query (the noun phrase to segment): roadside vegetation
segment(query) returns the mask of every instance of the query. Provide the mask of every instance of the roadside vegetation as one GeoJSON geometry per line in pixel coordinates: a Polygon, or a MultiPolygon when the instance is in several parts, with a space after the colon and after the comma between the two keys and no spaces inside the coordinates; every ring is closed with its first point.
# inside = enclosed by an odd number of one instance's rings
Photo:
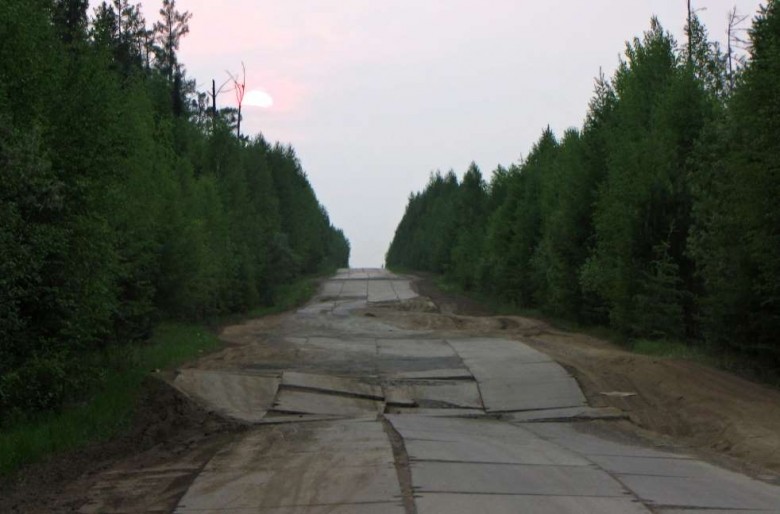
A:
{"type": "MultiPolygon", "coordinates": [[[[151,374],[173,367],[219,347],[220,343],[213,333],[202,326],[186,323],[162,323],[155,328],[153,336],[148,342],[114,346],[104,352],[84,357],[90,361],[88,368],[94,373],[90,390],[79,399],[57,410],[21,416],[15,420],[7,420],[0,432],[0,475],[7,474],[49,455],[61,452],[74,450],[86,444],[103,441],[120,434],[129,427],[145,379],[151,374]]],[[[67,387],[67,377],[58,377],[61,387],[67,387]]]]}
{"type": "MultiPolygon", "coordinates": [[[[459,180],[454,172],[433,174],[425,190],[412,194],[386,256],[386,265],[441,274],[458,287],[516,311],[534,309],[550,318],[568,320],[581,326],[606,326],[643,353],[736,356],[774,374],[780,369],[780,185],[780,1],[771,0],[752,21],[746,53],[738,53],[734,36],[725,50],[709,40],[707,31],[692,12],[686,28],[687,40],[679,45],[655,18],[647,32],[629,42],[614,77],[599,76],[582,128],[570,128],[559,138],[547,127],[526,157],[518,163],[496,169],[487,183],[475,164],[459,180]]],[[[735,12],[731,35],[740,33],[735,12]]]]}
{"type": "Polygon", "coordinates": [[[350,246],[343,233],[332,225],[324,207],[319,203],[292,148],[240,133],[240,111],[217,107],[218,99],[199,91],[176,56],[180,41],[188,32],[189,13],[179,11],[174,0],[164,0],[157,23],[148,24],[139,6],[124,0],[103,1],[91,15],[85,0],[12,0],[0,2],[0,184],[0,473],[40,455],[108,436],[124,423],[142,375],[195,355],[216,342],[199,326],[231,313],[263,313],[299,302],[310,290],[312,281],[300,279],[348,265],[350,246]]]}

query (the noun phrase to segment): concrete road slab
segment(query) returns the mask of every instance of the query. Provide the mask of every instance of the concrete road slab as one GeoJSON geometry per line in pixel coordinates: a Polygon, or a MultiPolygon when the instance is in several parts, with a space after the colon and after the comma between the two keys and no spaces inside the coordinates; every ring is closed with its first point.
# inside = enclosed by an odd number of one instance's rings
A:
{"type": "Polygon", "coordinates": [[[332,462],[326,454],[322,460],[303,467],[260,470],[231,470],[215,473],[203,472],[180,502],[175,512],[180,513],[198,512],[207,509],[230,511],[234,509],[313,505],[319,506],[349,503],[381,502],[394,501],[400,494],[394,467],[383,468],[342,466],[339,462],[332,462]],[[339,473],[333,473],[333,469],[339,469],[339,473]]]}
{"type": "Polygon", "coordinates": [[[460,358],[456,356],[446,357],[421,357],[399,356],[379,355],[374,361],[377,372],[381,375],[386,375],[395,374],[401,372],[409,372],[426,370],[438,368],[445,369],[455,367],[462,364],[460,358]]]}
{"type": "Polygon", "coordinates": [[[682,459],[691,457],[643,446],[604,439],[593,434],[583,432],[577,429],[577,425],[569,423],[541,423],[522,424],[523,428],[543,438],[587,457],[594,456],[623,456],[682,459]]]}
{"type": "Polygon", "coordinates": [[[303,426],[290,425],[260,428],[247,434],[215,455],[181,500],[176,511],[180,513],[201,512],[205,510],[231,511],[241,509],[267,509],[285,507],[299,508],[364,504],[397,504],[401,494],[393,461],[391,446],[380,422],[363,420],[353,421],[320,423],[303,426]]]}
{"type": "Polygon", "coordinates": [[[489,494],[580,496],[589,497],[624,497],[628,494],[621,484],[599,469],[582,466],[564,466],[514,465],[471,463],[425,462],[413,462],[411,466],[413,483],[420,492],[439,492],[489,494]]]}
{"type": "Polygon", "coordinates": [[[412,461],[464,462],[475,463],[545,465],[586,466],[591,464],[586,460],[557,446],[549,444],[526,445],[522,446],[507,440],[433,441],[421,439],[405,438],[405,447],[412,461]]]}
{"type": "Polygon", "coordinates": [[[277,412],[292,413],[356,416],[382,412],[384,403],[369,399],[327,394],[310,391],[281,389],[273,406],[273,410],[277,412]]]}
{"type": "Polygon", "coordinates": [[[382,401],[384,397],[382,389],[379,385],[365,383],[355,379],[319,374],[305,373],[294,371],[286,371],[282,374],[281,387],[291,387],[311,389],[329,392],[335,392],[367,398],[382,401]]]}
{"type": "Polygon", "coordinates": [[[367,268],[352,268],[348,269],[344,268],[337,271],[334,279],[345,280],[357,280],[380,279],[387,279],[396,277],[394,274],[385,269],[367,268]]]}
{"type": "Polygon", "coordinates": [[[343,286],[340,292],[339,297],[340,299],[345,298],[368,298],[368,280],[349,280],[343,282],[343,286]]]}
{"type": "Polygon", "coordinates": [[[506,423],[491,419],[432,419],[426,416],[407,415],[403,416],[388,415],[388,419],[404,440],[407,452],[411,460],[468,463],[520,464],[535,465],[590,466],[590,462],[578,455],[557,445],[543,440],[529,432],[506,423]]]}
{"type": "Polygon", "coordinates": [[[671,509],[664,508],[660,509],[656,507],[654,511],[663,514],[768,514],[770,513],[775,514],[778,510],[755,510],[733,509],[683,509],[669,508],[671,509]]]}
{"type": "Polygon", "coordinates": [[[724,509],[763,510],[769,512],[777,512],[780,507],[780,487],[770,485],[720,469],[713,467],[705,476],[691,477],[619,474],[615,477],[626,485],[639,498],[652,505],[682,507],[693,509],[724,509]]]}
{"type": "Polygon", "coordinates": [[[388,280],[369,280],[367,289],[368,293],[368,302],[380,302],[397,301],[398,297],[393,286],[393,282],[388,280]]]}
{"type": "Polygon", "coordinates": [[[521,364],[510,370],[505,369],[503,366],[492,376],[504,378],[512,378],[512,383],[518,385],[523,386],[562,381],[573,381],[571,375],[561,366],[558,363],[550,361],[525,364],[521,364]]]}
{"type": "Polygon", "coordinates": [[[651,511],[635,501],[627,498],[602,498],[555,496],[517,495],[479,495],[436,493],[423,493],[416,500],[418,514],[588,514],[647,514],[651,511]]]}
{"type": "Polygon", "coordinates": [[[780,506],[780,487],[764,483],[685,456],[609,440],[577,430],[575,425],[563,423],[537,423],[522,426],[550,441],[580,453],[620,481],[642,500],[654,506],[669,506],[696,509],[734,509],[776,511],[780,506]]]}
{"type": "Polygon", "coordinates": [[[476,382],[466,381],[451,381],[437,380],[435,381],[421,381],[387,384],[384,388],[387,402],[401,404],[410,399],[420,406],[427,407],[445,406],[458,408],[483,409],[479,391],[476,382]]]}
{"type": "Polygon", "coordinates": [[[321,287],[319,292],[319,296],[322,297],[334,298],[340,295],[344,285],[344,282],[342,281],[329,280],[324,282],[321,287]]]}
{"type": "Polygon", "coordinates": [[[463,339],[449,339],[448,341],[464,360],[469,359],[471,363],[482,372],[492,371],[499,374],[511,376],[515,374],[517,365],[547,362],[554,362],[552,358],[519,342],[511,340],[491,338],[467,338],[463,339]],[[489,368],[495,364],[497,369],[489,368]]]}
{"type": "Polygon", "coordinates": [[[419,415],[429,417],[471,418],[482,417],[486,414],[480,409],[443,408],[430,408],[408,407],[401,407],[387,406],[385,412],[389,414],[419,415]]]}
{"type": "Polygon", "coordinates": [[[280,381],[277,376],[264,376],[253,374],[247,374],[240,371],[219,371],[188,369],[184,369],[179,371],[173,382],[174,387],[191,397],[211,410],[232,418],[248,422],[256,422],[261,420],[272,406],[280,381]]]}
{"type": "Polygon", "coordinates": [[[639,475],[661,475],[667,477],[692,478],[709,476],[714,468],[706,463],[684,456],[678,457],[647,457],[604,455],[589,455],[588,459],[602,468],[616,474],[639,475]]]}
{"type": "Polygon", "coordinates": [[[387,379],[394,380],[473,380],[473,375],[465,368],[454,368],[450,369],[438,369],[407,372],[401,372],[388,375],[387,379]]]}
{"type": "Polygon", "coordinates": [[[426,339],[412,340],[414,339],[378,339],[376,342],[380,358],[385,356],[419,358],[445,358],[458,357],[450,345],[444,340],[426,339]]]}
{"type": "MultiPolygon", "coordinates": [[[[576,381],[572,378],[565,380],[537,383],[524,383],[519,379],[506,377],[504,378],[488,378],[484,380],[478,380],[485,408],[489,412],[500,412],[568,408],[588,405],[576,381]]],[[[519,374],[523,370],[518,370],[519,374]]]]}
{"type": "Polygon", "coordinates": [[[367,353],[373,355],[377,353],[376,340],[360,339],[343,339],[323,337],[310,337],[306,339],[305,347],[327,350],[336,357],[340,357],[342,353],[367,353]]]}
{"type": "Polygon", "coordinates": [[[586,400],[575,380],[559,365],[551,360],[548,356],[516,341],[497,339],[454,339],[449,341],[479,384],[485,408],[488,412],[501,412],[522,410],[566,408],[586,405],[586,400]]]}
{"type": "Polygon", "coordinates": [[[420,415],[387,415],[386,417],[394,427],[403,436],[408,433],[429,433],[434,435],[433,440],[461,440],[476,437],[499,439],[508,439],[521,443],[535,443],[539,441],[539,437],[527,430],[523,426],[504,423],[494,419],[462,419],[458,420],[438,419],[420,415]]]}
{"type": "Polygon", "coordinates": [[[375,418],[369,419],[332,421],[303,424],[265,427],[248,432],[218,451],[203,469],[207,471],[254,468],[259,469],[271,468],[279,465],[279,459],[284,460],[283,465],[294,467],[302,459],[311,459],[310,453],[320,453],[327,454],[335,461],[341,461],[344,465],[359,466],[370,466],[393,465],[393,454],[383,427],[375,418]]]}
{"type": "MultiPolygon", "coordinates": [[[[310,506],[298,506],[288,507],[252,509],[231,509],[228,514],[367,514],[404,514],[406,509],[398,502],[391,503],[385,502],[380,503],[372,502],[362,503],[332,505],[310,506]]],[[[218,509],[216,510],[198,510],[197,514],[225,514],[225,510],[218,509]]]]}
{"type": "Polygon", "coordinates": [[[348,419],[350,419],[344,416],[326,415],[298,414],[284,414],[269,412],[264,418],[256,423],[259,425],[277,425],[295,423],[307,423],[325,421],[330,421],[348,419]]]}
{"type": "Polygon", "coordinates": [[[399,301],[403,301],[412,299],[418,297],[418,294],[412,289],[411,284],[408,280],[393,280],[392,282],[393,288],[397,296],[399,301]]]}

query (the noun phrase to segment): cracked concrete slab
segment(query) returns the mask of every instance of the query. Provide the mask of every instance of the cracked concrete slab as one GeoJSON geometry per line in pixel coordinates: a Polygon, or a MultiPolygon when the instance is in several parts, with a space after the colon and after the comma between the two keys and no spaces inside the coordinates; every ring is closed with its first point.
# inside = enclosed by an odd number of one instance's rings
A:
{"type": "Polygon", "coordinates": [[[475,382],[465,381],[451,381],[437,380],[435,381],[411,381],[386,385],[384,389],[388,403],[403,404],[411,400],[416,404],[424,407],[436,405],[452,408],[482,409],[482,404],[478,387],[475,382]]]}
{"type": "Polygon", "coordinates": [[[179,371],[173,381],[173,385],[188,396],[193,397],[212,410],[232,418],[248,422],[259,422],[271,407],[277,392],[280,381],[279,376],[267,376],[227,370],[223,371],[190,369],[184,369],[179,371]]]}
{"type": "Polygon", "coordinates": [[[326,392],[334,392],[381,401],[385,398],[382,389],[379,385],[362,382],[355,379],[321,374],[306,373],[295,371],[285,371],[282,375],[281,383],[282,387],[291,387],[302,388],[326,392]]]}
{"type": "Polygon", "coordinates": [[[368,300],[370,302],[377,302],[396,301],[398,297],[393,286],[393,282],[386,280],[370,280],[367,282],[368,300]]]}
{"type": "Polygon", "coordinates": [[[456,351],[479,384],[483,402],[487,412],[500,412],[577,407],[586,405],[586,401],[576,381],[560,366],[547,356],[520,343],[511,340],[471,338],[467,339],[452,339],[448,341],[456,351]]]}
{"type": "Polygon", "coordinates": [[[487,494],[542,495],[580,497],[624,497],[629,493],[622,485],[603,471],[583,466],[505,465],[506,464],[460,463],[423,461],[412,463],[412,476],[415,484],[421,492],[445,492],[480,495],[487,494]]]}
{"type": "Polygon", "coordinates": [[[396,357],[421,358],[457,358],[458,356],[449,344],[445,340],[425,339],[379,339],[376,341],[378,354],[380,358],[385,356],[396,357]]]}
{"type": "Polygon", "coordinates": [[[652,506],[697,509],[724,509],[776,511],[780,505],[780,488],[694,459],[688,456],[612,441],[577,430],[576,426],[566,423],[542,423],[523,426],[545,439],[582,454],[592,462],[616,478],[643,501],[652,506]]]}
{"type": "Polygon", "coordinates": [[[538,423],[522,424],[523,428],[537,435],[543,439],[569,449],[585,456],[627,456],[657,458],[668,458],[687,459],[692,458],[687,456],[640,445],[610,440],[578,430],[576,424],[570,423],[556,423],[542,422],[538,423]]]}
{"type": "Polygon", "coordinates": [[[179,503],[176,512],[182,514],[214,510],[267,509],[284,507],[297,509],[330,507],[334,512],[343,506],[360,504],[397,505],[401,493],[392,461],[392,450],[379,422],[363,421],[359,423],[347,421],[310,424],[305,427],[286,426],[277,428],[275,432],[251,433],[216,455],[194,482],[179,503]],[[355,450],[355,433],[360,435],[361,447],[355,450]]]}
{"type": "Polygon", "coordinates": [[[777,488],[758,481],[710,466],[708,472],[701,476],[693,477],[682,477],[671,475],[664,475],[665,471],[663,466],[657,463],[657,467],[652,472],[657,474],[646,475],[642,474],[616,474],[615,476],[643,501],[655,506],[664,506],[685,507],[691,509],[713,508],[718,509],[762,510],[768,512],[776,512],[780,507],[777,488]]]}
{"type": "Polygon", "coordinates": [[[331,415],[356,416],[372,413],[381,413],[384,409],[383,402],[362,398],[329,394],[312,391],[281,389],[273,406],[274,412],[331,415]]]}
{"type": "Polygon", "coordinates": [[[398,407],[389,405],[386,409],[386,414],[415,414],[430,417],[470,418],[479,417],[484,417],[484,411],[480,409],[446,408],[438,408],[398,407]]]}
{"type": "Polygon", "coordinates": [[[312,348],[325,350],[337,354],[342,352],[349,353],[366,353],[371,355],[375,355],[377,351],[377,344],[375,340],[371,339],[343,339],[327,337],[309,337],[302,346],[307,349],[312,348]]]}
{"type": "Polygon", "coordinates": [[[474,380],[473,376],[466,368],[455,368],[451,369],[436,369],[419,371],[403,372],[394,373],[387,376],[388,380],[474,380]]]}
{"type": "MultiPolygon", "coordinates": [[[[367,513],[376,514],[405,514],[405,510],[399,502],[367,502],[361,503],[330,505],[302,505],[286,507],[268,508],[241,508],[228,510],[229,514],[363,514],[367,513]]],[[[208,509],[193,511],[199,514],[225,514],[225,509],[208,509]]]]}
{"type": "Polygon", "coordinates": [[[589,466],[590,462],[575,453],[543,440],[520,427],[492,419],[443,419],[417,415],[387,415],[388,419],[405,440],[406,448],[411,460],[462,463],[507,464],[538,466],[589,466]]]}
{"type": "Polygon", "coordinates": [[[650,514],[649,510],[635,500],[628,498],[611,498],[538,495],[498,495],[494,494],[470,495],[443,493],[423,493],[416,501],[418,513],[423,514],[514,514],[521,513],[546,514],[650,514]]]}

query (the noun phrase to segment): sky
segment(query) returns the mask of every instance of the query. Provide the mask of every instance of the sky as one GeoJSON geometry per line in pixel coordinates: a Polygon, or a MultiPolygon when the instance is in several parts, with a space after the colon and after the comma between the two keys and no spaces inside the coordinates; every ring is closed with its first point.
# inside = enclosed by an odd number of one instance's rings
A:
{"type": "MultiPolygon", "coordinates": [[[[262,133],[267,140],[292,144],[316,193],[335,226],[342,228],[352,244],[351,267],[380,267],[411,192],[424,189],[431,172],[454,170],[460,177],[474,160],[488,181],[494,167],[519,162],[548,125],[559,136],[569,127],[581,127],[599,70],[611,77],[628,40],[648,29],[653,15],[681,42],[686,14],[686,0],[222,0],[177,0],[178,10],[191,12],[190,32],[181,43],[179,59],[202,91],[210,87],[212,77],[220,83],[246,65],[246,89],[255,105],[243,107],[242,133],[262,133]]],[[[728,11],[735,5],[741,14],[755,14],[761,2],[754,0],[692,0],[713,39],[725,44],[728,11]]],[[[143,1],[143,10],[150,25],[156,19],[160,1],[143,1]]],[[[235,106],[234,93],[225,93],[217,99],[221,106],[235,106]]]]}

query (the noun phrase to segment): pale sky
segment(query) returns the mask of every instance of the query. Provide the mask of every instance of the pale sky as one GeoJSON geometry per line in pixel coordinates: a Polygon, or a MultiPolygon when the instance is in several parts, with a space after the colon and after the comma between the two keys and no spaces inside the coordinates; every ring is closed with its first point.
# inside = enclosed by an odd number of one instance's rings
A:
{"type": "MultiPolygon", "coordinates": [[[[192,12],[191,31],[181,43],[180,60],[201,89],[209,88],[212,77],[219,83],[246,63],[248,90],[261,90],[273,99],[272,107],[244,107],[243,133],[261,132],[268,139],[293,145],[316,192],[335,225],[343,229],[352,244],[351,266],[380,266],[411,191],[423,189],[432,171],[454,169],[460,177],[473,159],[488,179],[496,164],[509,165],[526,154],[548,123],[557,135],[572,126],[581,127],[600,67],[610,77],[628,40],[648,29],[651,16],[657,14],[663,26],[682,42],[687,0],[222,0],[178,0],[177,7],[192,12]]],[[[761,2],[753,0],[693,0],[712,37],[725,45],[726,15],[735,4],[742,14],[754,14],[761,2]]],[[[150,25],[156,19],[160,1],[145,1],[142,8],[150,25]]],[[[219,97],[223,106],[235,104],[232,92],[219,97]]]]}

